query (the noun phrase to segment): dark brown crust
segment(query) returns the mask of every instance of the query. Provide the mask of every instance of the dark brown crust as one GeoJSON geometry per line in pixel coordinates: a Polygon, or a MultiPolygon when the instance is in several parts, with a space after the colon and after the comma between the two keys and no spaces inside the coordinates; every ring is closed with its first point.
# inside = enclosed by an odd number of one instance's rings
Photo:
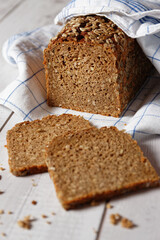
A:
{"type": "Polygon", "coordinates": [[[116,197],[120,195],[128,193],[133,191],[137,191],[141,189],[145,189],[150,187],[159,187],[159,181],[155,180],[156,181],[150,182],[139,183],[132,185],[128,186],[120,190],[118,190],[107,192],[102,193],[98,194],[98,193],[93,195],[89,195],[78,199],[73,200],[75,201],[61,202],[63,206],[66,210],[68,210],[80,207],[85,204],[87,204],[93,201],[93,200],[98,203],[98,202],[106,200],[110,200],[111,198],[116,197]],[[148,185],[149,183],[149,187],[148,185]]]}
{"type": "Polygon", "coordinates": [[[42,165],[38,166],[34,166],[27,168],[28,167],[20,168],[16,169],[18,170],[10,168],[10,171],[13,175],[18,176],[25,176],[33,174],[43,173],[48,171],[48,169],[46,165],[42,165]]]}
{"type": "MultiPolygon", "coordinates": [[[[111,198],[134,191],[137,191],[141,189],[149,188],[154,187],[159,187],[160,185],[158,176],[157,178],[151,181],[139,182],[135,184],[129,185],[121,189],[112,191],[108,191],[101,193],[92,193],[87,195],[80,198],[74,199],[74,201],[62,201],[60,198],[61,203],[66,210],[77,208],[81,207],[82,205],[87,204],[93,201],[93,200],[97,202],[98,202],[111,199],[111,198]]],[[[54,173],[48,169],[50,176],[50,177],[54,182],[54,173]]],[[[58,190],[55,182],[54,184],[55,188],[57,193],[58,193],[59,189],[58,190]]]]}

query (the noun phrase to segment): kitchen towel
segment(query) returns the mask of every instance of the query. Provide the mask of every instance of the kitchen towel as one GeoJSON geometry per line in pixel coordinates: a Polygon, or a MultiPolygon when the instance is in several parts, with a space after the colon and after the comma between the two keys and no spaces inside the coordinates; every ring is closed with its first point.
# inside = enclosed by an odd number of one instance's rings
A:
{"type": "MultiPolygon", "coordinates": [[[[0,94],[0,104],[4,105],[22,117],[22,120],[33,120],[50,114],[54,114],[58,115],[64,113],[69,113],[83,116],[86,119],[90,120],[95,125],[99,127],[104,126],[115,126],[120,129],[124,129],[135,138],[137,134],[160,134],[160,74],[156,71],[152,72],[145,83],[134,98],[127,107],[120,118],[108,117],[100,115],[80,112],[56,107],[49,107],[46,102],[46,96],[45,75],[43,63],[43,50],[48,44],[50,38],[56,35],[61,28],[60,26],[52,24],[38,29],[13,36],[7,41],[5,43],[3,47],[3,55],[8,62],[18,67],[18,77],[13,78],[13,82],[5,89],[0,94]]],[[[118,24],[115,20],[116,16],[118,20],[127,18],[131,18],[132,9],[128,10],[128,4],[134,3],[139,1],[114,1],[108,0],[102,1],[81,1],[77,0],[72,2],[56,17],[55,21],[63,23],[69,18],[75,15],[94,13],[96,5],[98,14],[102,13],[102,6],[100,4],[105,3],[103,10],[110,15],[108,17],[118,24]],[[123,4],[123,10],[122,7],[122,2],[126,2],[127,5],[123,4]],[[113,6],[113,2],[117,2],[117,4],[113,6]],[[97,9],[101,6],[101,12],[97,9]],[[81,11],[77,13],[75,9],[81,11]],[[88,7],[84,7],[86,3],[88,7]],[[89,12],[85,12],[87,8],[89,12]],[[114,16],[114,20],[110,17],[114,16]],[[88,6],[91,4],[92,8],[88,6]],[[119,11],[117,10],[119,5],[119,11]]],[[[142,17],[143,18],[149,17],[149,24],[147,21],[147,25],[150,24],[159,27],[159,23],[150,21],[150,18],[153,18],[159,20],[156,14],[159,10],[157,4],[157,9],[153,10],[146,16],[143,10],[142,17]]],[[[154,41],[149,44],[155,51],[152,57],[152,61],[159,72],[159,68],[156,66],[155,62],[158,57],[160,45],[158,49],[154,49],[154,41]]],[[[155,32],[150,35],[147,34],[138,38],[148,39],[154,35],[158,36],[159,32],[155,32]]],[[[131,27],[132,34],[138,34],[142,26],[135,24],[137,28],[134,32],[131,27]]],[[[138,15],[138,9],[135,15],[134,13],[133,15],[143,26],[143,22],[138,15]]],[[[144,1],[148,4],[149,4],[149,1],[144,1]]]]}

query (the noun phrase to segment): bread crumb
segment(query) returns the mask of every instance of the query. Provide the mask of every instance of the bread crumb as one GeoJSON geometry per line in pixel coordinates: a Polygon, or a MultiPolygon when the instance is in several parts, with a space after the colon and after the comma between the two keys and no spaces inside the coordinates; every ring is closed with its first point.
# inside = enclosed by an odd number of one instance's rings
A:
{"type": "Polygon", "coordinates": [[[111,214],[110,217],[110,223],[114,225],[116,225],[120,222],[122,227],[127,228],[131,228],[135,227],[135,223],[134,225],[133,222],[130,220],[124,217],[123,217],[117,213],[115,214],[111,214]]]}
{"type": "Polygon", "coordinates": [[[7,236],[5,232],[4,234],[2,231],[1,235],[4,237],[7,236]]]}
{"type": "Polygon", "coordinates": [[[110,217],[110,223],[114,225],[118,224],[120,222],[121,218],[121,216],[117,213],[115,214],[111,214],[110,217]]]}
{"type": "Polygon", "coordinates": [[[114,207],[109,203],[107,203],[106,206],[107,209],[110,209],[114,207]]]}
{"type": "Polygon", "coordinates": [[[0,170],[3,171],[6,169],[2,167],[1,168],[0,166],[0,170]]]}
{"type": "Polygon", "coordinates": [[[37,201],[33,200],[32,203],[34,205],[38,204],[37,203],[37,201]]]}
{"type": "Polygon", "coordinates": [[[9,213],[10,215],[14,213],[12,211],[8,211],[8,215],[9,213]]]}
{"type": "Polygon", "coordinates": [[[34,187],[38,185],[38,184],[35,183],[35,179],[32,178],[31,180],[32,182],[32,186],[34,186],[34,187]]]}
{"type": "Polygon", "coordinates": [[[32,223],[31,225],[32,221],[36,220],[35,219],[31,219],[30,215],[23,218],[25,219],[22,220],[18,220],[17,224],[18,222],[18,224],[21,228],[30,229],[32,228],[32,223]]]}
{"type": "Polygon", "coordinates": [[[0,195],[4,193],[3,191],[0,191],[0,195]]]}
{"type": "Polygon", "coordinates": [[[56,215],[56,213],[54,212],[50,213],[53,215],[56,215]]]}
{"type": "Polygon", "coordinates": [[[51,221],[46,221],[47,224],[51,224],[51,221]]]}
{"type": "Polygon", "coordinates": [[[0,212],[0,214],[4,214],[4,210],[1,209],[0,212]]]}
{"type": "Polygon", "coordinates": [[[132,221],[126,218],[122,218],[121,222],[121,226],[125,228],[133,228],[134,226],[134,225],[132,221]]]}
{"type": "Polygon", "coordinates": [[[32,186],[36,187],[38,185],[36,183],[32,183],[32,186]]]}
{"type": "Polygon", "coordinates": [[[43,214],[42,215],[41,214],[42,218],[47,218],[49,217],[43,214]]]}
{"type": "Polygon", "coordinates": [[[1,181],[2,177],[0,174],[0,179],[1,181]]]}

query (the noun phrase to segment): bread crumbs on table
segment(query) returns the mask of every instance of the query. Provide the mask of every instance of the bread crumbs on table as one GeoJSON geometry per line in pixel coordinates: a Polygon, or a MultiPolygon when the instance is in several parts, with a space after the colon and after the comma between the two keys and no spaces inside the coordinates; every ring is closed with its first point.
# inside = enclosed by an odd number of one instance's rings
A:
{"type": "Polygon", "coordinates": [[[0,191],[0,195],[4,193],[4,191],[0,191]]]}
{"type": "Polygon", "coordinates": [[[6,169],[2,167],[1,168],[0,166],[0,170],[3,171],[6,169]]]}
{"type": "Polygon", "coordinates": [[[46,221],[47,224],[51,224],[51,221],[46,221]]]}
{"type": "Polygon", "coordinates": [[[38,204],[37,203],[37,201],[33,200],[31,203],[34,205],[38,204]]]}
{"type": "Polygon", "coordinates": [[[36,183],[32,183],[32,186],[36,187],[38,185],[36,183]]]}
{"type": "Polygon", "coordinates": [[[10,215],[14,213],[12,211],[8,211],[9,216],[10,215]]]}
{"type": "Polygon", "coordinates": [[[54,212],[51,213],[53,216],[57,214],[54,212]]]}
{"type": "Polygon", "coordinates": [[[0,212],[0,214],[4,214],[4,210],[1,209],[0,212]]]}
{"type": "Polygon", "coordinates": [[[120,222],[121,218],[121,216],[117,213],[115,214],[111,214],[110,217],[110,223],[114,225],[118,224],[120,222]]]}
{"type": "Polygon", "coordinates": [[[6,233],[2,232],[1,234],[3,237],[7,236],[6,233]]]}
{"type": "Polygon", "coordinates": [[[23,218],[25,219],[21,220],[18,220],[17,223],[19,226],[20,227],[25,229],[29,229],[28,230],[32,228],[32,223],[31,225],[32,221],[35,221],[36,219],[30,217],[30,215],[27,216],[23,218]]]}
{"type": "Polygon", "coordinates": [[[135,226],[132,221],[126,218],[122,218],[121,222],[121,226],[125,228],[133,228],[135,226]]]}
{"type": "Polygon", "coordinates": [[[43,214],[40,216],[43,218],[47,218],[49,217],[43,214]]]}
{"type": "Polygon", "coordinates": [[[109,203],[107,203],[106,206],[107,209],[110,209],[114,207],[109,203]]]}

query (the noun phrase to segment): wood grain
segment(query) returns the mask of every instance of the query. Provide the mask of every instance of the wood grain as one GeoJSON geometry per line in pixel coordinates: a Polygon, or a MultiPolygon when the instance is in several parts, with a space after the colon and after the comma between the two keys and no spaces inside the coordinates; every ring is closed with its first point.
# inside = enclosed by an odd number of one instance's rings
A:
{"type": "Polygon", "coordinates": [[[5,18],[19,6],[24,0],[9,0],[5,1],[1,0],[0,3],[0,22],[5,18]]]}
{"type": "MultiPolygon", "coordinates": [[[[29,0],[25,1],[22,1],[20,5],[17,6],[14,10],[15,11],[10,11],[10,14],[0,22],[0,31],[1,35],[0,40],[0,47],[2,48],[4,42],[10,37],[15,34],[27,31],[30,31],[34,29],[48,24],[52,24],[56,15],[69,1],[69,0],[58,1],[52,0],[45,0],[47,1],[42,0],[36,1],[38,0],[29,0]]],[[[1,52],[0,54],[0,64],[1,68],[0,75],[1,82],[0,83],[0,92],[11,82],[14,80],[18,73],[17,68],[15,65],[12,66],[6,63],[2,56],[1,52]]],[[[7,8],[7,2],[8,2],[8,9],[10,6],[10,0],[9,2],[4,0],[5,4],[5,8],[7,8]]]]}

